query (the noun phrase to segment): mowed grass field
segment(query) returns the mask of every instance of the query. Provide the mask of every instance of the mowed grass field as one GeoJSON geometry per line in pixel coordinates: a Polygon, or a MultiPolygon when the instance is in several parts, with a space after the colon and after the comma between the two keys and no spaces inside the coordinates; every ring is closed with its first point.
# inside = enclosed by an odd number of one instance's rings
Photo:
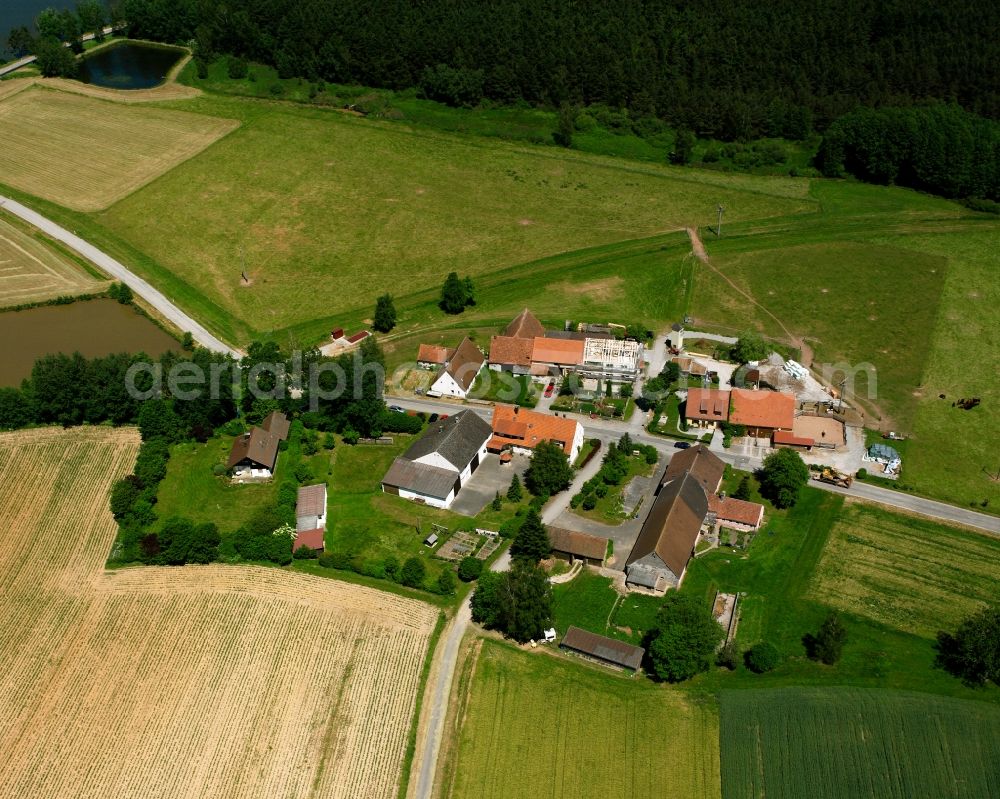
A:
{"type": "MultiPolygon", "coordinates": [[[[99,100],[77,94],[33,86],[0,98],[0,182],[74,210],[91,211],[103,209],[209,146],[236,126],[236,121],[151,107],[141,107],[99,100]]],[[[150,209],[151,213],[179,214],[180,209],[150,209]]]]}
{"type": "Polygon", "coordinates": [[[130,429],[87,428],[67,431],[48,429],[0,435],[0,580],[6,617],[0,629],[0,668],[6,679],[0,698],[1,795],[13,797],[153,797],[195,799],[291,796],[396,797],[421,669],[437,613],[424,603],[337,581],[273,569],[225,566],[101,570],[116,529],[106,503],[111,482],[131,470],[140,440],[130,429]]]}
{"type": "Polygon", "coordinates": [[[99,291],[110,285],[108,281],[101,280],[89,274],[78,265],[23,229],[0,218],[0,307],[12,306],[42,301],[62,296],[70,296],[99,291]]]}
{"type": "Polygon", "coordinates": [[[982,798],[1000,795],[1000,708],[985,703],[910,693],[842,688],[785,688],[772,690],[725,691],[720,696],[723,799],[907,799],[982,798]]]}
{"type": "Polygon", "coordinates": [[[476,664],[464,720],[458,738],[454,785],[442,794],[457,799],[519,799],[526,796],[543,796],[555,799],[603,799],[611,795],[623,799],[697,799],[720,796],[717,710],[710,700],[695,700],[684,692],[637,681],[541,653],[525,653],[505,644],[484,640],[476,664]]]}
{"type": "Polygon", "coordinates": [[[173,106],[241,120],[240,130],[98,217],[99,224],[124,240],[136,243],[169,273],[216,304],[237,331],[275,331],[318,318],[334,319],[354,311],[369,315],[377,295],[388,290],[399,296],[439,287],[448,271],[477,276],[554,254],[649,236],[710,219],[718,202],[725,202],[733,218],[748,220],[815,209],[805,182],[694,173],[559,150],[444,134],[322,110],[215,96],[205,96],[173,106]],[[251,284],[240,281],[244,262],[251,284]]]}
{"type": "Polygon", "coordinates": [[[847,503],[837,516],[811,582],[809,596],[831,606],[930,639],[941,629],[951,630],[966,616],[988,602],[995,601],[1000,574],[1000,540],[989,536],[935,523],[927,519],[890,513],[878,507],[859,503],[847,503]]]}

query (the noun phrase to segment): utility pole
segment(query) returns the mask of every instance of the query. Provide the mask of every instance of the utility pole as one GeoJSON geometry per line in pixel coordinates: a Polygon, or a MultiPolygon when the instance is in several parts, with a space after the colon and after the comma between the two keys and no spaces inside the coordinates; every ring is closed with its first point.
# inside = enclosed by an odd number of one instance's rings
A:
{"type": "Polygon", "coordinates": [[[721,237],[721,229],[723,213],[725,209],[723,205],[719,204],[718,207],[718,222],[716,232],[717,237],[721,237]]]}

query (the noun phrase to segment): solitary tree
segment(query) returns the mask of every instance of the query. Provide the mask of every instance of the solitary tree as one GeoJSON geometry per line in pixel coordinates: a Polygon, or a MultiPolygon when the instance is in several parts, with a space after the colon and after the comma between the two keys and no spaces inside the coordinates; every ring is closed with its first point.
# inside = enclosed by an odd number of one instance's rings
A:
{"type": "Polygon", "coordinates": [[[400,582],[404,585],[415,588],[422,588],[425,580],[426,572],[425,566],[422,560],[415,556],[411,556],[403,565],[400,574],[400,582]]]}
{"type": "Polygon", "coordinates": [[[563,103],[560,107],[558,113],[556,130],[553,133],[553,139],[555,143],[562,147],[568,148],[572,146],[573,136],[575,130],[575,126],[577,113],[575,108],[568,103],[563,103]]]}
{"type": "Polygon", "coordinates": [[[446,566],[440,573],[436,584],[437,592],[445,596],[455,594],[456,582],[454,574],[450,568],[446,566]]]}
{"type": "Polygon", "coordinates": [[[502,498],[499,491],[495,491],[495,496],[491,504],[491,509],[495,511],[500,511],[502,508],[502,498]]]}
{"type": "Polygon", "coordinates": [[[518,475],[514,474],[506,494],[507,499],[512,502],[517,503],[521,501],[523,497],[522,485],[518,475]]]}
{"type": "Polygon", "coordinates": [[[373,326],[378,332],[387,333],[396,325],[397,316],[392,297],[390,294],[386,293],[378,297],[375,310],[373,322],[373,326]]]}
{"type": "Polygon", "coordinates": [[[1000,686],[1000,604],[981,609],[964,620],[954,634],[943,631],[938,633],[936,645],[937,653],[936,664],[971,685],[982,685],[989,681],[1000,686]]]}
{"type": "Polygon", "coordinates": [[[539,513],[534,509],[529,509],[510,549],[511,558],[515,561],[523,561],[535,563],[548,556],[551,552],[551,544],[546,527],[542,522],[539,513]]]}
{"type": "Polygon", "coordinates": [[[651,633],[649,645],[647,649],[654,673],[659,679],[674,682],[688,679],[709,668],[716,648],[724,636],[723,631],[703,602],[689,595],[671,592],[666,597],[657,617],[656,625],[651,633]]]}
{"type": "Polygon", "coordinates": [[[458,314],[465,310],[467,303],[467,289],[464,281],[459,278],[456,272],[450,272],[447,277],[442,287],[439,305],[444,312],[450,314],[458,314]]]}
{"type": "Polygon", "coordinates": [[[536,496],[552,495],[568,487],[572,480],[572,469],[569,464],[566,454],[561,446],[552,442],[542,441],[535,447],[531,457],[531,462],[525,474],[525,483],[529,490],[536,496]]]}
{"type": "Polygon", "coordinates": [[[677,130],[675,137],[674,146],[670,154],[670,163],[677,165],[684,165],[691,162],[696,139],[694,133],[686,129],[677,130]]]}
{"type": "Polygon", "coordinates": [[[732,357],[740,363],[747,363],[761,360],[767,356],[768,348],[761,335],[754,331],[745,331],[739,337],[732,350],[732,357]]]}
{"type": "Polygon", "coordinates": [[[464,582],[470,582],[479,578],[483,572],[483,561],[473,555],[468,555],[460,561],[458,568],[458,577],[464,582]]]}
{"type": "Polygon", "coordinates": [[[794,506],[798,499],[801,488],[809,482],[809,470],[799,454],[790,449],[779,449],[766,457],[758,474],[761,494],[770,499],[777,508],[786,508],[794,506]]]}
{"type": "Polygon", "coordinates": [[[751,499],[750,475],[744,475],[741,480],[736,490],[734,491],[732,496],[736,499],[747,501],[751,499]]]}
{"type": "Polygon", "coordinates": [[[837,613],[831,612],[825,619],[816,635],[811,639],[810,656],[828,665],[832,665],[838,662],[841,658],[843,647],[847,639],[847,631],[837,613]]]}

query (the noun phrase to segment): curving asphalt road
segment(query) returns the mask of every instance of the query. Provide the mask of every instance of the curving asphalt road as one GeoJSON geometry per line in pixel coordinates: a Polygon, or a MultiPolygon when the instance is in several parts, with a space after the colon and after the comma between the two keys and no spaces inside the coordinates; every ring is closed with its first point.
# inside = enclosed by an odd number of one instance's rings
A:
{"type": "Polygon", "coordinates": [[[196,343],[207,349],[230,355],[238,360],[242,357],[242,353],[220,340],[170,301],[165,295],[129,270],[121,263],[64,228],[12,199],[0,195],[0,209],[18,217],[37,228],[53,239],[66,245],[113,278],[129,286],[133,292],[179,329],[191,333],[196,343]]]}

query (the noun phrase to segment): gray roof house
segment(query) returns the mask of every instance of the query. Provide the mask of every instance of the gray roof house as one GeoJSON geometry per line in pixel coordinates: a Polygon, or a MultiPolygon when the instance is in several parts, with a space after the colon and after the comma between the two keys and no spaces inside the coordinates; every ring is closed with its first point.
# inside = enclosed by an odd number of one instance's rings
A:
{"type": "Polygon", "coordinates": [[[702,484],[692,473],[686,472],[681,476],[663,484],[640,531],[639,535],[626,561],[627,584],[658,590],[680,585],[709,509],[708,497],[702,484]]]}
{"type": "Polygon", "coordinates": [[[476,470],[486,455],[486,444],[492,434],[492,426],[472,410],[466,410],[431,424],[423,436],[413,443],[407,451],[395,460],[382,480],[382,491],[441,508],[449,508],[461,488],[476,470]]]}

